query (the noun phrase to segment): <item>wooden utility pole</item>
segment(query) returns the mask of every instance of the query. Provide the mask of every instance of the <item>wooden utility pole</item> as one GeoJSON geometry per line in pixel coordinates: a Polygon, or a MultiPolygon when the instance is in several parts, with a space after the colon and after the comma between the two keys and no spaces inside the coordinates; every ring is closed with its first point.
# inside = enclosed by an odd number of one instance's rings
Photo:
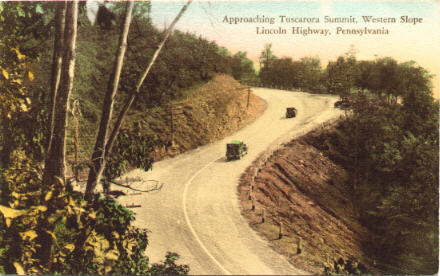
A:
{"type": "Polygon", "coordinates": [[[177,120],[179,115],[183,115],[183,103],[179,103],[175,104],[170,103],[168,106],[168,117],[170,125],[171,135],[170,139],[171,147],[175,147],[175,131],[177,123],[177,120]]]}
{"type": "Polygon", "coordinates": [[[248,89],[247,100],[247,104],[246,109],[248,109],[249,105],[250,98],[250,94],[251,90],[249,86],[248,85],[247,91],[248,89]]]}
{"type": "Polygon", "coordinates": [[[235,89],[240,91],[247,90],[247,100],[246,109],[248,109],[250,100],[250,96],[251,88],[249,86],[243,87],[242,87],[235,89]]]}

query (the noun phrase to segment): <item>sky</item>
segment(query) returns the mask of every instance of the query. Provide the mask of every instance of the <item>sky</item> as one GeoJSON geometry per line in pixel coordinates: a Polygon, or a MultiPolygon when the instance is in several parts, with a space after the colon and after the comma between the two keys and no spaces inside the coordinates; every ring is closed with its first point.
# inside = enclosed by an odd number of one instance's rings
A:
{"type": "MultiPolygon", "coordinates": [[[[177,24],[176,29],[193,33],[214,41],[232,52],[245,51],[257,66],[259,57],[266,44],[271,43],[274,54],[278,57],[290,57],[295,60],[304,57],[319,57],[324,68],[330,60],[334,60],[345,53],[353,46],[356,51],[356,58],[362,60],[371,60],[382,57],[391,57],[400,62],[415,61],[434,75],[434,96],[439,99],[440,47],[440,5],[439,1],[346,1],[323,0],[319,1],[241,1],[228,0],[218,1],[195,0],[177,24]],[[229,24],[224,17],[229,18],[274,18],[274,24],[266,23],[247,23],[229,24]],[[300,34],[292,34],[293,28],[328,29],[331,35],[310,34],[305,36],[300,34]],[[320,23],[281,22],[280,15],[292,18],[318,18],[320,23]],[[389,34],[343,34],[342,30],[355,29],[359,32],[365,29],[378,29],[389,34]],[[365,23],[363,16],[371,16],[377,18],[394,18],[396,23],[365,23]],[[353,18],[355,22],[343,23],[325,23],[325,16],[332,18],[353,18]],[[286,34],[261,34],[263,28],[276,30],[285,29],[286,34]],[[412,19],[401,22],[401,16],[406,16],[412,19]]],[[[154,25],[161,29],[169,25],[185,2],[180,0],[176,1],[153,0],[151,14],[154,25]]]]}

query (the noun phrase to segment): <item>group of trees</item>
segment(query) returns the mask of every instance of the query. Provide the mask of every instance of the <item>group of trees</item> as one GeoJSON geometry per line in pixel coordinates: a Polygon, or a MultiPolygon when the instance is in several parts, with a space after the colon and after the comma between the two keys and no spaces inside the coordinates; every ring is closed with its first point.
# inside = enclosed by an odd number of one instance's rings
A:
{"type": "Polygon", "coordinates": [[[438,141],[439,133],[439,102],[432,97],[431,75],[423,68],[412,62],[399,63],[391,58],[382,58],[371,61],[357,61],[354,56],[347,55],[329,63],[325,71],[328,91],[344,97],[349,105],[345,120],[340,123],[334,133],[322,141],[322,149],[327,151],[333,160],[343,165],[351,175],[349,183],[352,189],[353,201],[361,222],[373,233],[373,243],[365,246],[367,253],[373,255],[381,264],[381,268],[391,273],[420,274],[432,274],[438,270],[438,253],[439,163],[438,141]]]}
{"type": "Polygon", "coordinates": [[[285,57],[281,58],[277,58],[273,53],[271,49],[271,44],[267,44],[262,52],[260,56],[260,70],[258,78],[261,85],[271,87],[278,87],[288,89],[301,89],[304,91],[315,93],[324,93],[324,87],[323,82],[324,80],[324,73],[321,67],[321,63],[319,57],[305,57],[295,61],[290,58],[285,57]]]}
{"type": "MultiPolygon", "coordinates": [[[[179,57],[171,46],[165,51],[165,43],[172,34],[173,28],[191,1],[187,2],[170,26],[162,33],[154,30],[145,14],[135,10],[135,2],[116,3],[112,8],[106,8],[112,23],[104,22],[93,28],[86,20],[87,4],[76,1],[64,1],[56,3],[18,2],[0,2],[1,17],[0,42],[0,93],[1,105],[0,146],[1,160],[0,181],[1,187],[0,216],[0,273],[63,273],[174,274],[186,274],[190,270],[186,265],[175,265],[176,253],[168,254],[164,263],[151,266],[143,253],[147,245],[146,231],[131,226],[134,217],[132,212],[123,208],[112,199],[95,195],[94,190],[104,176],[119,176],[121,163],[130,162],[145,169],[152,168],[148,153],[153,145],[148,138],[134,136],[129,132],[119,135],[124,118],[136,98],[141,98],[146,91],[141,89],[144,82],[150,83],[155,80],[152,76],[153,65],[168,62],[166,58],[162,59],[158,54],[163,50],[173,57],[179,57]],[[66,173],[66,148],[73,98],[93,105],[98,113],[91,116],[99,125],[93,153],[86,165],[90,167],[85,196],[73,191],[66,173]],[[134,16],[139,32],[145,26],[155,33],[152,41],[143,40],[147,45],[140,60],[137,54],[141,47],[133,44],[143,39],[128,38],[134,16]],[[100,90],[85,97],[84,93],[96,90],[100,90]],[[50,57],[45,50],[54,47],[50,57]],[[120,77],[124,78],[125,85],[119,85],[120,77]],[[126,59],[127,49],[133,54],[126,59]],[[147,156],[139,160],[139,154],[147,156]],[[120,86],[123,93],[117,93],[120,86]]],[[[190,74],[197,72],[201,80],[209,79],[212,68],[207,68],[205,72],[193,70],[190,74]]],[[[201,42],[198,52],[203,50],[206,41],[192,37],[192,43],[201,42]]],[[[136,4],[140,10],[148,10],[149,2],[136,4]]],[[[177,80],[177,86],[192,85],[181,80],[177,80]]],[[[188,65],[197,68],[199,59],[188,65]]],[[[161,82],[160,72],[156,72],[156,78],[161,82]]],[[[169,84],[170,73],[163,83],[169,84]]],[[[173,40],[178,39],[181,34],[175,33],[173,40]]],[[[97,20],[105,20],[101,13],[97,20]]]]}
{"type": "Polygon", "coordinates": [[[403,96],[403,104],[391,102],[382,97],[360,94],[349,96],[352,112],[345,121],[341,122],[334,134],[327,138],[324,149],[328,150],[331,157],[346,168],[351,176],[349,183],[352,189],[353,201],[361,223],[373,232],[373,243],[366,246],[366,251],[382,264],[381,268],[391,273],[420,274],[432,274],[438,270],[438,223],[439,177],[438,128],[439,104],[432,99],[429,91],[415,88],[403,96]]]}
{"type": "Polygon", "coordinates": [[[352,200],[360,220],[373,234],[373,243],[364,246],[367,253],[377,260],[380,268],[391,273],[418,274],[434,274],[438,269],[438,253],[439,163],[439,128],[439,102],[432,97],[431,76],[428,71],[413,62],[400,63],[389,57],[372,60],[357,60],[353,50],[328,63],[327,67],[322,69],[318,58],[303,58],[297,61],[287,58],[278,58],[272,53],[271,46],[267,44],[260,57],[259,81],[264,86],[284,88],[296,88],[317,93],[327,93],[340,95],[348,105],[345,120],[340,123],[332,134],[319,140],[316,145],[327,152],[332,159],[345,167],[351,176],[349,183],[353,196],[352,200]]]}
{"type": "MultiPolygon", "coordinates": [[[[245,52],[239,52],[232,56],[226,48],[222,48],[215,43],[193,34],[175,31],[170,37],[155,65],[152,69],[147,81],[141,89],[142,97],[137,98],[137,106],[145,108],[162,105],[176,99],[180,99],[184,90],[205,82],[212,78],[215,74],[222,73],[230,74],[238,80],[246,80],[255,75],[253,64],[246,56],[245,52]]],[[[127,60],[127,70],[122,74],[121,90],[128,91],[133,89],[133,79],[132,75],[136,75],[142,69],[142,65],[148,60],[155,47],[164,35],[150,24],[137,24],[135,19],[134,27],[128,39],[129,50],[127,60]]]]}
{"type": "Polygon", "coordinates": [[[288,89],[294,88],[313,93],[322,93],[337,94],[343,96],[348,96],[352,93],[358,91],[363,91],[377,95],[386,98],[390,101],[396,101],[399,97],[403,96],[402,91],[406,91],[413,81],[424,82],[424,80],[413,80],[420,75],[427,75],[428,72],[411,61],[409,62],[399,63],[391,57],[379,58],[372,60],[357,60],[353,52],[349,52],[339,57],[334,61],[330,61],[324,69],[318,57],[305,57],[298,60],[292,60],[292,58],[284,57],[280,58],[276,57],[272,50],[272,45],[268,43],[265,47],[260,56],[260,70],[258,76],[258,81],[260,85],[270,87],[278,87],[288,89]]]}
{"type": "Polygon", "coordinates": [[[329,62],[326,69],[326,84],[329,93],[338,94],[342,96],[347,96],[356,91],[372,93],[378,96],[386,98],[390,101],[394,101],[403,96],[410,87],[416,85],[426,90],[429,84],[426,80],[428,73],[425,69],[418,67],[413,61],[409,62],[399,63],[391,57],[379,58],[372,61],[362,60],[358,62],[354,56],[341,56],[335,61],[329,62]]]}

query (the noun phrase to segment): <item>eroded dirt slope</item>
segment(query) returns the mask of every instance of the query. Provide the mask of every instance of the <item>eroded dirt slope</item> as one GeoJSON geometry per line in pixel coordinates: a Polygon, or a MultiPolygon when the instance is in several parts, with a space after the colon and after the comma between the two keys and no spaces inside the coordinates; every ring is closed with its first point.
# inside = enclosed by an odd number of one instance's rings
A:
{"type": "MultiPolygon", "coordinates": [[[[156,161],[161,159],[166,156],[173,156],[186,151],[217,140],[223,138],[253,121],[266,109],[266,103],[261,99],[250,92],[248,104],[248,93],[246,88],[231,77],[227,75],[217,75],[213,79],[193,93],[185,100],[178,103],[178,109],[174,112],[179,114],[174,116],[174,140],[177,147],[163,147],[156,150],[154,157],[156,161]]],[[[172,136],[169,112],[165,109],[150,111],[144,115],[140,116],[138,120],[130,120],[134,123],[139,122],[145,133],[157,135],[164,143],[170,142],[172,136]]]]}
{"type": "Polygon", "coordinates": [[[373,260],[369,259],[364,252],[363,246],[369,243],[370,236],[367,230],[357,222],[351,201],[348,176],[342,168],[334,163],[315,147],[310,144],[314,137],[323,133],[321,128],[307,135],[294,140],[275,152],[267,161],[262,162],[258,160],[242,175],[239,188],[239,192],[244,214],[254,229],[268,239],[275,250],[287,256],[294,265],[313,273],[323,273],[325,266],[329,267],[340,258],[359,261],[371,271],[375,271],[372,267],[373,260]],[[301,239],[302,253],[297,255],[297,242],[301,239]],[[279,240],[279,222],[282,222],[283,237],[279,240]],[[263,208],[266,216],[265,222],[261,223],[263,208]],[[252,210],[252,201],[254,201],[255,210],[252,210]]]}

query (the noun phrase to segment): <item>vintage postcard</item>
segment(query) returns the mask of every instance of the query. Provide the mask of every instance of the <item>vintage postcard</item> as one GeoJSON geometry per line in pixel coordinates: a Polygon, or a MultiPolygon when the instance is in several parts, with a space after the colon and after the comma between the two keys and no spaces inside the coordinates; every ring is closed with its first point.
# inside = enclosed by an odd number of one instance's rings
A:
{"type": "Polygon", "coordinates": [[[0,274],[231,275],[341,275],[384,274],[432,275],[439,272],[439,143],[440,1],[335,1],[254,0],[102,1],[0,1],[0,274]]]}

